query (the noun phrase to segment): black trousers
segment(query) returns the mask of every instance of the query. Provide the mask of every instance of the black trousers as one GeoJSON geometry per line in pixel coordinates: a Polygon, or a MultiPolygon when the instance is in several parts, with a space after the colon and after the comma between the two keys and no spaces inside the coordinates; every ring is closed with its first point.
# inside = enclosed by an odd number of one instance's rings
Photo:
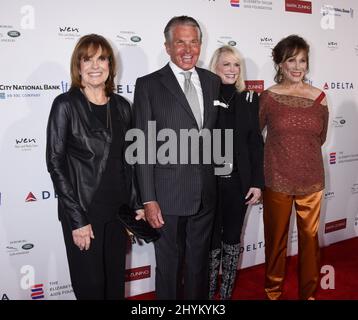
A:
{"type": "Polygon", "coordinates": [[[235,171],[229,176],[224,177],[218,176],[218,198],[211,243],[211,250],[221,248],[221,243],[229,244],[231,245],[240,243],[242,228],[246,213],[247,207],[245,198],[246,194],[242,190],[239,173],[235,171]]]}
{"type": "Polygon", "coordinates": [[[163,227],[158,229],[161,234],[160,239],[155,242],[156,270],[156,298],[160,300],[173,299],[187,299],[191,300],[204,299],[208,299],[208,264],[211,233],[214,214],[214,208],[204,208],[201,206],[198,213],[192,216],[163,216],[165,223],[163,227]]]}
{"type": "Polygon", "coordinates": [[[90,216],[92,228],[94,233],[95,239],[91,239],[91,244],[89,250],[81,250],[74,244],[70,225],[66,219],[61,220],[62,225],[67,254],[72,285],[75,295],[78,300],[106,300],[104,299],[117,300],[124,299],[125,269],[125,259],[127,244],[127,237],[126,232],[119,221],[114,219],[114,216],[118,207],[113,205],[113,207],[100,204],[93,204],[91,207],[90,216]]]}

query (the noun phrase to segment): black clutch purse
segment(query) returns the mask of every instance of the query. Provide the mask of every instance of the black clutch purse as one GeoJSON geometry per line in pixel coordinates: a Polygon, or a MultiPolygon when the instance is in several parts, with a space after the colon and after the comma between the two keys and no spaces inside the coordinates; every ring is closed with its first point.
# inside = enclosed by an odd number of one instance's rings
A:
{"type": "Polygon", "coordinates": [[[160,236],[159,232],[150,226],[146,221],[142,220],[135,220],[136,214],[135,210],[131,209],[128,205],[122,205],[119,210],[117,217],[126,229],[131,239],[132,243],[136,242],[135,237],[143,240],[148,243],[158,240],[160,236]]]}

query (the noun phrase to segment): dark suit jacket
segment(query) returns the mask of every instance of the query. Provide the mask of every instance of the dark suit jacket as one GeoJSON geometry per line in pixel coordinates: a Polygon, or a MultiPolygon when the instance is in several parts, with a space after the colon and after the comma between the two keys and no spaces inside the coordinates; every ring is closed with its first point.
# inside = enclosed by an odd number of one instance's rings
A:
{"type": "MultiPolygon", "coordinates": [[[[263,159],[263,141],[259,126],[258,113],[259,106],[257,93],[253,92],[250,99],[250,91],[245,91],[236,94],[235,101],[235,128],[236,134],[234,138],[235,149],[237,153],[236,157],[237,161],[236,166],[239,172],[243,192],[246,194],[250,187],[264,188],[263,159]]],[[[218,117],[220,118],[221,112],[226,112],[222,109],[220,109],[218,117]]]]}
{"type": "MultiPolygon", "coordinates": [[[[142,201],[158,201],[163,214],[185,216],[196,214],[202,200],[204,205],[214,205],[216,192],[213,165],[193,164],[179,164],[180,156],[180,149],[178,145],[177,149],[177,164],[161,164],[157,162],[153,164],[140,164],[136,166],[136,170],[142,201]]],[[[184,94],[168,63],[165,67],[153,73],[137,79],[133,106],[134,126],[144,131],[147,140],[148,130],[148,121],[155,121],[157,134],[161,129],[171,129],[177,136],[179,145],[180,129],[197,129],[197,123],[184,94]]],[[[204,103],[204,115],[203,128],[211,129],[215,127],[217,116],[217,108],[212,102],[218,98],[220,87],[220,78],[209,71],[200,68],[196,68],[202,87],[204,103]]],[[[163,141],[156,141],[156,152],[163,145],[163,141]]],[[[146,147],[146,155],[148,150],[146,147]]]]}

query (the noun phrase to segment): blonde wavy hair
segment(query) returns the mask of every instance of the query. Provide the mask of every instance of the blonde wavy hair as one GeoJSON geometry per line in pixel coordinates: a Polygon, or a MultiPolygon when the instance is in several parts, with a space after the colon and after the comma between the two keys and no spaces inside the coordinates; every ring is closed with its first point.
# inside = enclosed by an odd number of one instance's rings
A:
{"type": "Polygon", "coordinates": [[[223,53],[227,53],[233,55],[240,65],[240,73],[238,78],[235,84],[236,89],[237,88],[238,92],[243,92],[246,88],[245,83],[243,77],[244,66],[243,59],[241,55],[238,50],[233,47],[229,45],[225,45],[221,47],[217,49],[216,49],[210,61],[209,68],[213,73],[217,73],[216,69],[217,69],[218,62],[220,58],[223,53]]]}

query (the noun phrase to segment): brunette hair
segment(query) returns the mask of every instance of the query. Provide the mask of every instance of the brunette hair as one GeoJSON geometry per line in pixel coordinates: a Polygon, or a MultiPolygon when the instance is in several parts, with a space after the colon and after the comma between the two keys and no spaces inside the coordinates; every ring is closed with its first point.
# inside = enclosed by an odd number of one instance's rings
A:
{"type": "Polygon", "coordinates": [[[116,74],[116,63],[112,47],[109,43],[103,36],[95,34],[89,34],[80,38],[76,45],[72,54],[70,71],[71,75],[71,88],[76,88],[83,89],[83,86],[81,82],[80,67],[80,62],[82,58],[89,58],[94,56],[97,52],[100,47],[102,50],[102,55],[108,59],[109,63],[109,75],[105,83],[105,92],[108,97],[113,91],[115,87],[114,83],[114,79],[116,74]]]}
{"type": "Polygon", "coordinates": [[[296,55],[302,50],[306,55],[307,63],[307,71],[309,71],[309,52],[310,48],[308,43],[301,37],[297,35],[290,35],[278,42],[272,51],[272,55],[275,66],[276,74],[273,80],[277,83],[281,83],[283,79],[282,73],[280,69],[279,64],[283,63],[288,59],[296,55]]]}

